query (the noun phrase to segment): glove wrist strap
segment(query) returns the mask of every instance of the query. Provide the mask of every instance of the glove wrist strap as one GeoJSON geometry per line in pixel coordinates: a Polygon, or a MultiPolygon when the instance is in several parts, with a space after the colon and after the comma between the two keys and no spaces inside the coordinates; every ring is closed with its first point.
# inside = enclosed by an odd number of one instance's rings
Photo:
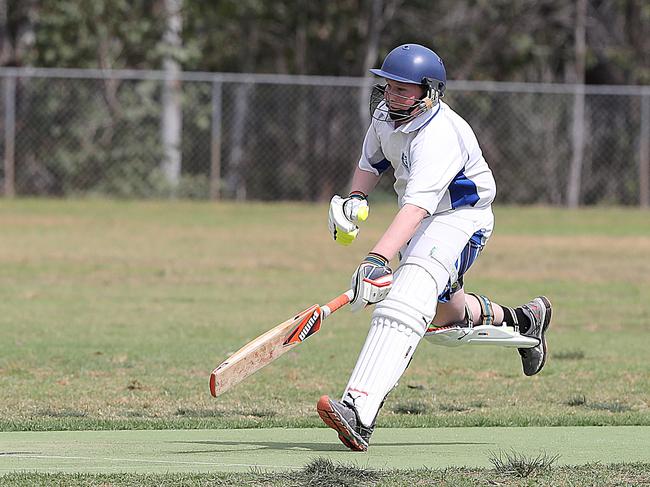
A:
{"type": "Polygon", "coordinates": [[[367,199],[367,195],[364,193],[360,191],[352,191],[349,193],[349,197],[352,198],[361,199],[363,200],[367,199]]]}
{"type": "Polygon", "coordinates": [[[379,266],[387,266],[388,264],[388,259],[383,256],[380,254],[373,252],[371,252],[365,257],[364,262],[367,262],[372,263],[379,266]]]}

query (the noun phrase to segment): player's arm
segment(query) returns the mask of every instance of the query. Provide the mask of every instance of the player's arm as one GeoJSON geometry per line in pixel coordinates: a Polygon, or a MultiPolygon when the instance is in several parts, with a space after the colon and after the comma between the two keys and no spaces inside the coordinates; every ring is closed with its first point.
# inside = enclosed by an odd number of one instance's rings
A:
{"type": "Polygon", "coordinates": [[[350,193],[361,193],[366,196],[370,194],[380,180],[381,176],[369,171],[356,167],[352,179],[350,193]]]}
{"type": "Polygon", "coordinates": [[[371,252],[382,256],[389,262],[407,242],[412,238],[423,219],[430,215],[425,209],[412,204],[405,204],[400,210],[395,217],[388,228],[374,247],[371,252]]]}

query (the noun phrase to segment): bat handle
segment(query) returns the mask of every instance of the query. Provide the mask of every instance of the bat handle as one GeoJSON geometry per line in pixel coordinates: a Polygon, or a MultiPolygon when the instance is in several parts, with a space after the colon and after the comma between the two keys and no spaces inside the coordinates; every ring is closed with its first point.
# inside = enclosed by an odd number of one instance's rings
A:
{"type": "Polygon", "coordinates": [[[323,314],[323,319],[327,318],[331,314],[350,302],[353,296],[353,290],[350,289],[327,303],[321,307],[323,314]]]}

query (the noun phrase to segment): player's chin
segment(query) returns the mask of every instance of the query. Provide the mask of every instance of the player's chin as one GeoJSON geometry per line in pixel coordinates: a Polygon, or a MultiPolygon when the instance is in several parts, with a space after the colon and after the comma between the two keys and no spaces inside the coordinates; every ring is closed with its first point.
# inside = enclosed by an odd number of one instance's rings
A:
{"type": "Polygon", "coordinates": [[[412,105],[391,105],[393,106],[389,106],[389,110],[394,111],[405,111],[410,109],[414,106],[412,105]]]}

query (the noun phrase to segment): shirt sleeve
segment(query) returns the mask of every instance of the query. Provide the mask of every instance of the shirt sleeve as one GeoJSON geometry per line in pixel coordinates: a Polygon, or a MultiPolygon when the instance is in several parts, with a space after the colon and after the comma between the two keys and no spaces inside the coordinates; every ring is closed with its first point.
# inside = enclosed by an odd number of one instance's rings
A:
{"type": "Polygon", "coordinates": [[[362,152],[358,165],[361,170],[371,172],[378,176],[387,170],[391,165],[384,155],[381,148],[381,144],[373,124],[371,123],[366,134],[363,145],[362,152]]]}
{"type": "Polygon", "coordinates": [[[464,167],[466,162],[466,155],[455,131],[439,127],[443,130],[420,132],[411,145],[410,156],[410,171],[402,203],[408,203],[423,208],[430,214],[434,213],[452,181],[464,167]]]}

